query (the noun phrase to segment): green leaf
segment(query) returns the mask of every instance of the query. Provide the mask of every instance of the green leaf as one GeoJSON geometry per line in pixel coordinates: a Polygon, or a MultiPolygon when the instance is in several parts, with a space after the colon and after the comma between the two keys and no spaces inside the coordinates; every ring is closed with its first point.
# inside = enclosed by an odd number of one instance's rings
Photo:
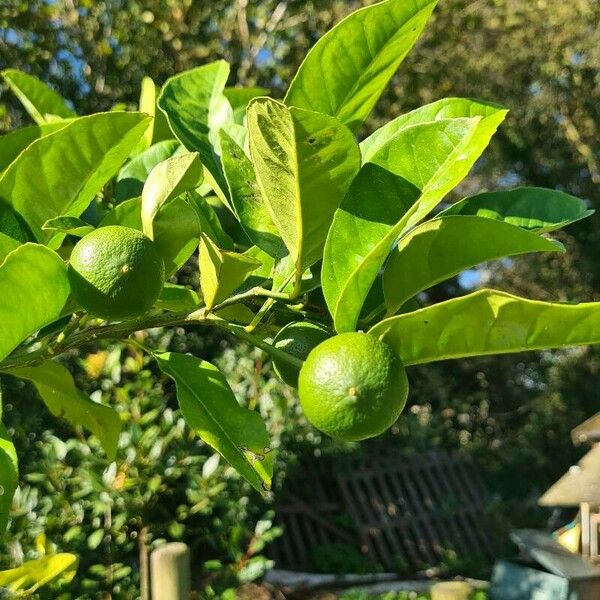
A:
{"type": "Polygon", "coordinates": [[[20,246],[21,244],[20,242],[9,236],[2,233],[0,233],[0,266],[8,254],[20,246]]]}
{"type": "Polygon", "coordinates": [[[187,287],[181,285],[173,284],[167,282],[164,285],[159,298],[156,303],[156,307],[165,310],[176,312],[187,310],[191,311],[200,306],[201,301],[197,293],[193,290],[187,287]]]}
{"type": "Polygon", "coordinates": [[[40,125],[34,125],[27,127],[17,129],[0,137],[0,173],[6,169],[26,147],[36,140],[42,137],[65,127],[69,121],[59,121],[40,125]]]}
{"type": "MultiPolygon", "coordinates": [[[[161,207],[153,222],[154,234],[154,241],[165,264],[165,273],[167,277],[173,274],[186,262],[196,249],[201,231],[201,224],[194,207],[187,202],[181,195],[161,207]]],[[[110,225],[122,225],[142,231],[141,198],[135,198],[123,202],[117,206],[104,217],[98,227],[110,225]]]]}
{"type": "Polygon", "coordinates": [[[62,233],[79,237],[82,237],[94,230],[94,227],[88,223],[76,217],[55,217],[45,222],[42,227],[42,230],[47,231],[58,231],[62,233]]]}
{"type": "Polygon", "coordinates": [[[257,181],[253,166],[250,160],[238,145],[225,131],[221,131],[222,162],[232,204],[243,229],[254,244],[275,258],[281,258],[287,254],[287,250],[271,217],[265,201],[262,196],[257,181]]]}
{"type": "Polygon", "coordinates": [[[53,115],[64,118],[76,117],[76,113],[68,107],[62,97],[44,83],[35,77],[15,69],[6,69],[0,73],[7,84],[23,105],[26,110],[37,124],[41,124],[47,122],[48,115],[53,115]]]}
{"type": "Polygon", "coordinates": [[[401,239],[389,258],[384,272],[383,285],[386,306],[389,314],[394,314],[405,302],[418,293],[469,268],[484,262],[510,256],[532,252],[565,252],[562,244],[542,237],[505,222],[473,216],[443,216],[417,226],[401,239]]]}
{"type": "Polygon", "coordinates": [[[94,402],[76,387],[70,372],[62,365],[53,361],[48,361],[39,366],[16,369],[10,371],[11,375],[31,381],[35,386],[44,402],[53,415],[64,418],[74,426],[82,426],[94,434],[100,441],[110,461],[115,460],[121,428],[121,420],[118,413],[111,407],[94,402]]]}
{"type": "Polygon", "coordinates": [[[6,529],[12,501],[18,485],[18,461],[16,451],[8,432],[3,424],[0,421],[0,523],[0,539],[2,539],[6,529]]]}
{"type": "Polygon", "coordinates": [[[154,239],[154,219],[161,207],[185,192],[196,188],[201,184],[203,177],[203,168],[196,152],[192,152],[171,157],[155,166],[150,173],[143,187],[141,211],[143,231],[150,239],[154,239]]]}
{"type": "Polygon", "coordinates": [[[296,268],[297,281],[305,269],[321,259],[324,243],[335,212],[360,167],[360,155],[358,146],[351,131],[332,117],[305,110],[287,107],[279,102],[267,98],[252,100],[248,110],[249,143],[259,188],[279,233],[289,251],[296,268]]]}
{"type": "Polygon", "coordinates": [[[419,190],[409,182],[376,165],[367,162],[353,182],[341,206],[336,213],[325,246],[321,279],[324,296],[338,332],[351,331],[356,327],[362,307],[379,272],[402,228],[402,218],[419,194],[419,190]]]}
{"type": "Polygon", "coordinates": [[[391,141],[402,129],[419,124],[445,119],[468,118],[483,117],[481,118],[493,117],[499,113],[505,113],[504,108],[496,104],[471,99],[459,98],[444,98],[401,115],[382,126],[360,143],[360,147],[364,162],[370,161],[371,157],[391,141]]]}
{"type": "Polygon", "coordinates": [[[153,117],[152,123],[145,135],[148,147],[161,141],[170,140],[173,136],[163,111],[157,109],[158,90],[153,80],[146,75],[142,80],[140,93],[139,110],[153,117]]]}
{"type": "Polygon", "coordinates": [[[233,121],[233,111],[223,92],[229,73],[229,65],[224,61],[217,61],[185,72],[169,78],[164,85],[158,99],[158,105],[165,114],[171,129],[175,135],[189,151],[197,151],[215,187],[215,192],[223,194],[227,201],[226,186],[219,157],[219,144],[218,131],[233,121]]]}
{"type": "Polygon", "coordinates": [[[193,190],[187,196],[200,221],[200,230],[221,248],[228,250],[234,250],[234,243],[230,236],[225,232],[215,210],[208,200],[193,190]]]}
{"type": "Polygon", "coordinates": [[[202,440],[218,452],[256,489],[261,492],[270,488],[273,469],[273,455],[269,447],[270,442],[265,425],[258,413],[241,407],[221,372],[211,364],[191,356],[174,353],[164,353],[156,356],[161,370],[175,381],[181,410],[186,421],[202,440]]]}
{"type": "Polygon", "coordinates": [[[35,244],[27,243],[17,248],[8,255],[0,267],[0,296],[3,300],[0,304],[0,360],[4,359],[15,347],[39,329],[59,317],[69,295],[70,290],[68,281],[66,265],[56,253],[46,247],[35,244]]]}
{"type": "Polygon", "coordinates": [[[438,0],[387,0],[352,13],[323,36],[309,52],[296,73],[285,98],[286,104],[308,109],[337,117],[340,121],[356,131],[369,114],[391,78],[422,32],[438,0]]]}
{"type": "Polygon", "coordinates": [[[225,251],[218,248],[207,235],[203,234],[200,241],[199,261],[201,289],[207,309],[211,309],[217,304],[224,300],[241,285],[251,272],[261,267],[261,262],[248,255],[225,251]]]}
{"type": "Polygon", "coordinates": [[[14,239],[24,243],[28,241],[34,241],[34,237],[29,227],[22,217],[9,205],[1,201],[0,202],[0,232],[13,238],[14,239]]]}
{"type": "Polygon", "coordinates": [[[399,355],[405,365],[419,364],[448,359],[585,345],[600,343],[600,303],[562,304],[530,300],[499,291],[484,289],[471,294],[427,307],[417,311],[385,319],[373,327],[370,332],[392,346],[399,355]]]}
{"type": "Polygon", "coordinates": [[[45,556],[39,559],[28,561],[16,568],[0,572],[0,587],[6,588],[12,592],[30,595],[34,593],[43,586],[53,581],[60,579],[67,583],[73,580],[78,566],[78,559],[75,555],[66,553],[59,553],[45,556]]]}
{"type": "Polygon", "coordinates": [[[119,203],[125,200],[141,196],[145,181],[153,168],[161,162],[171,157],[181,148],[180,143],[176,140],[164,140],[150,147],[130,160],[121,170],[117,178],[115,190],[115,201],[119,203]]]}
{"type": "Polygon", "coordinates": [[[466,198],[452,205],[440,214],[449,215],[473,215],[506,222],[538,233],[549,232],[559,229],[593,214],[594,210],[588,210],[585,203],[580,199],[560,191],[550,189],[534,187],[523,187],[510,190],[484,193],[466,198]]]}
{"type": "Polygon", "coordinates": [[[38,241],[58,246],[65,235],[42,231],[41,226],[51,218],[58,216],[80,216],[99,191],[117,172],[148,125],[149,118],[137,113],[114,113],[97,114],[76,119],[58,131],[38,139],[28,146],[0,177],[0,198],[13,206],[29,225],[38,241]]]}
{"type": "Polygon", "coordinates": [[[248,104],[253,98],[268,95],[269,90],[265,88],[249,87],[226,87],[224,90],[224,95],[228,100],[233,110],[234,118],[235,122],[239,124],[243,124],[245,119],[246,110],[248,104]]]}

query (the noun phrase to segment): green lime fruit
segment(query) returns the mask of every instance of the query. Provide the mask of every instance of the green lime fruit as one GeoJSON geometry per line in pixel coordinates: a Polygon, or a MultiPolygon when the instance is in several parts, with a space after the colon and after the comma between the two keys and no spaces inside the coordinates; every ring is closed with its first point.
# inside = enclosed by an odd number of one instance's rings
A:
{"type": "Polygon", "coordinates": [[[78,304],[92,315],[109,320],[121,320],[143,314],[153,305],[159,296],[164,282],[164,263],[153,241],[138,230],[122,226],[106,226],[95,230],[81,239],[74,247],[69,262],[69,276],[72,294],[78,304]]]}
{"type": "MultiPolygon", "coordinates": [[[[318,323],[310,321],[299,321],[290,323],[283,327],[274,338],[273,344],[275,348],[282,350],[295,357],[304,361],[307,357],[312,349],[319,344],[332,336],[332,332],[326,327],[318,323]]],[[[275,371],[279,378],[292,387],[297,387],[298,383],[299,369],[274,357],[273,362],[275,371]]]]}
{"type": "Polygon", "coordinates": [[[338,335],[323,342],[311,351],[300,372],[299,379],[299,398],[306,417],[316,428],[334,438],[346,441],[359,441],[379,435],[390,427],[398,418],[406,403],[408,392],[408,382],[405,369],[400,359],[389,345],[366,333],[352,332],[338,335]]]}

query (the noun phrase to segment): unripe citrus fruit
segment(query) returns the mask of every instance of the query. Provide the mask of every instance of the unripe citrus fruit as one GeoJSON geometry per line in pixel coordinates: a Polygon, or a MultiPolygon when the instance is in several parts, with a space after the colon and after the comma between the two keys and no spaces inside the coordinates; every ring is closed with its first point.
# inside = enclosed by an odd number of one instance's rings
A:
{"type": "MultiPolygon", "coordinates": [[[[293,356],[302,360],[305,360],[312,349],[325,340],[331,337],[331,331],[323,325],[309,321],[301,321],[287,324],[276,335],[273,342],[274,347],[284,351],[293,356]]],[[[298,381],[299,369],[274,357],[273,361],[275,372],[285,383],[293,387],[297,387],[298,381]]]]}
{"type": "Polygon", "coordinates": [[[106,319],[117,320],[133,317],[145,313],[157,300],[164,283],[164,263],[153,242],[141,232],[131,228],[120,226],[106,226],[95,230],[81,239],[74,247],[69,262],[69,277],[73,296],[80,305],[92,315],[106,319]]]}
{"type": "Polygon", "coordinates": [[[345,441],[358,441],[379,435],[395,422],[405,406],[408,392],[408,383],[406,373],[401,361],[389,345],[366,333],[352,332],[338,335],[323,342],[311,351],[300,372],[299,381],[299,399],[307,419],[318,429],[330,436],[345,441]]]}

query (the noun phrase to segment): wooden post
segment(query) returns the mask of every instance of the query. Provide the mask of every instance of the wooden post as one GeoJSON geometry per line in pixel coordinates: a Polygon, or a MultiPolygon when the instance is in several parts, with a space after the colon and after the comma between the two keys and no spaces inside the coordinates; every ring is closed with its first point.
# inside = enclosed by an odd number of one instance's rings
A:
{"type": "Polygon", "coordinates": [[[469,600],[472,596],[473,588],[468,582],[455,581],[451,582],[442,582],[435,584],[431,587],[431,596],[432,600],[469,600]]]}
{"type": "Polygon", "coordinates": [[[590,557],[590,535],[591,531],[590,522],[590,504],[585,502],[580,505],[581,532],[582,552],[582,556],[586,557],[590,557]]]}
{"type": "Polygon", "coordinates": [[[182,543],[170,543],[156,549],[151,556],[151,586],[152,600],[189,600],[191,589],[190,551],[187,545],[182,543]]]}

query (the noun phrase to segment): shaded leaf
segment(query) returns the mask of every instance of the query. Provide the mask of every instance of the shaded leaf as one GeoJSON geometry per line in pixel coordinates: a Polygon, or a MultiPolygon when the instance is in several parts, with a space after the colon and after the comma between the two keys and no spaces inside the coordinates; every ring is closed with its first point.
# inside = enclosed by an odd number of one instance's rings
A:
{"type": "Polygon", "coordinates": [[[375,325],[369,332],[390,344],[399,355],[405,365],[419,364],[448,359],[585,345],[600,343],[600,303],[562,304],[531,300],[494,290],[484,289],[463,297],[457,298],[409,313],[388,318],[375,325]]]}
{"type": "Polygon", "coordinates": [[[0,233],[0,266],[8,254],[20,246],[22,243],[9,236],[2,233],[0,233]]]}
{"type": "Polygon", "coordinates": [[[226,298],[240,286],[251,272],[261,267],[261,262],[247,255],[221,250],[214,243],[207,235],[203,234],[200,241],[199,261],[201,289],[206,306],[209,310],[226,298]]]}
{"type": "Polygon", "coordinates": [[[226,87],[223,93],[228,100],[232,108],[235,122],[239,124],[244,124],[246,109],[248,104],[253,98],[268,95],[269,90],[265,88],[249,87],[226,87]]]}
{"type": "Polygon", "coordinates": [[[440,214],[449,215],[473,215],[503,221],[538,233],[549,232],[562,228],[572,223],[590,216],[594,211],[588,210],[585,203],[578,198],[557,190],[534,187],[524,187],[506,191],[488,192],[466,198],[452,205],[440,214]]]}
{"type": "Polygon", "coordinates": [[[69,295],[70,289],[67,274],[66,265],[56,253],[46,247],[35,244],[27,243],[13,250],[5,259],[0,268],[0,296],[3,300],[0,304],[0,360],[4,359],[15,347],[39,329],[59,317],[69,295]]]}
{"type": "Polygon", "coordinates": [[[0,177],[0,198],[12,205],[28,224],[39,241],[58,246],[65,235],[41,231],[42,225],[51,218],[59,216],[80,216],[108,180],[115,175],[148,125],[148,118],[138,113],[102,113],[76,119],[58,131],[38,139],[28,146],[0,177]]]}
{"type": "Polygon", "coordinates": [[[166,282],[163,287],[159,298],[156,303],[156,307],[165,310],[176,312],[188,310],[191,311],[200,306],[201,302],[200,298],[194,290],[184,286],[166,282]]]}
{"type": "Polygon", "coordinates": [[[34,241],[34,237],[29,227],[22,217],[9,205],[1,201],[0,202],[0,232],[13,238],[21,242],[34,241]]]}
{"type": "Polygon", "coordinates": [[[208,200],[196,192],[192,191],[187,196],[200,221],[200,230],[221,248],[228,250],[234,250],[234,243],[230,236],[225,232],[215,210],[208,200]]]}
{"type": "Polygon", "coordinates": [[[14,69],[7,69],[0,72],[3,78],[13,92],[18,98],[26,110],[36,123],[41,124],[46,123],[49,115],[52,115],[64,118],[75,117],[76,113],[68,107],[63,98],[51,88],[37,78],[21,71],[14,69]]]}
{"type": "Polygon", "coordinates": [[[79,237],[82,237],[94,230],[94,227],[88,223],[76,217],[55,217],[45,222],[42,227],[42,230],[47,231],[58,231],[62,233],[79,237]]]}
{"type": "Polygon", "coordinates": [[[65,367],[55,361],[48,361],[39,366],[11,370],[11,374],[30,381],[34,384],[45,404],[53,415],[64,418],[74,426],[81,426],[93,433],[100,441],[110,461],[115,459],[121,427],[121,421],[118,413],[111,407],[94,402],[75,386],[72,375],[65,367]]]}
{"type": "Polygon", "coordinates": [[[329,31],[311,48],[296,74],[285,97],[286,104],[315,111],[337,117],[342,122],[356,131],[371,111],[393,75],[422,32],[438,0],[387,0],[353,12],[329,31]]]}
{"type": "Polygon", "coordinates": [[[335,212],[360,167],[360,153],[352,132],[332,117],[296,108],[289,108],[278,102],[267,98],[251,101],[248,111],[249,142],[259,188],[275,225],[291,256],[296,269],[297,285],[302,272],[321,258],[325,240],[335,212]]]}
{"type": "Polygon", "coordinates": [[[265,425],[258,413],[251,411],[240,406],[221,372],[211,364],[191,356],[174,353],[164,353],[156,355],[161,370],[175,381],[180,405],[185,420],[204,442],[208,444],[218,452],[256,489],[261,492],[270,488],[273,468],[273,454],[270,450],[270,442],[265,425]]]}
{"type": "Polygon", "coordinates": [[[416,227],[401,239],[389,258],[384,272],[383,285],[386,306],[389,314],[394,314],[405,302],[418,293],[469,268],[490,260],[532,252],[564,252],[564,247],[558,242],[544,238],[504,222],[472,216],[445,216],[434,219],[416,227]]]}

